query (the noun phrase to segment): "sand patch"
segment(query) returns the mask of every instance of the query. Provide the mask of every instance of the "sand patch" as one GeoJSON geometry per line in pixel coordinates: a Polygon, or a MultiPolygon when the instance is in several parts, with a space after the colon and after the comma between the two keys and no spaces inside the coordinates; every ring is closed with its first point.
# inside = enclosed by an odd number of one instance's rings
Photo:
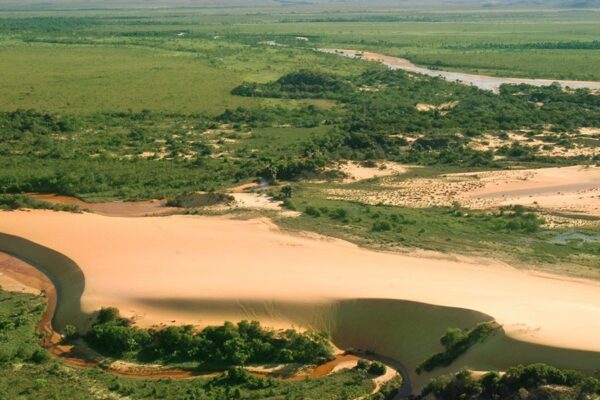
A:
{"type": "Polygon", "coordinates": [[[585,128],[580,128],[579,132],[581,135],[588,136],[593,136],[600,135],[600,128],[596,128],[584,127],[585,128]]]}
{"type": "Polygon", "coordinates": [[[474,209],[492,209],[507,205],[522,205],[538,208],[544,211],[560,212],[590,216],[600,216],[600,167],[573,166],[569,167],[503,171],[492,171],[472,173],[449,174],[434,178],[417,178],[398,181],[391,178],[384,179],[379,190],[349,189],[326,189],[328,198],[357,201],[373,205],[380,204],[418,208],[439,207],[450,207],[457,201],[463,206],[474,209]]]}
{"type": "Polygon", "coordinates": [[[448,111],[452,109],[457,105],[458,105],[459,101],[451,101],[453,102],[449,102],[443,103],[439,105],[435,105],[424,103],[417,103],[415,107],[417,110],[421,112],[440,111],[443,113],[448,111]]]}
{"type": "Polygon", "coordinates": [[[375,178],[399,174],[403,174],[407,172],[409,167],[398,163],[390,162],[377,162],[371,166],[364,165],[364,163],[354,162],[349,161],[339,164],[332,168],[338,170],[343,173],[346,177],[343,181],[346,183],[375,178]]]}
{"type": "Polygon", "coordinates": [[[233,208],[250,209],[268,210],[275,211],[281,211],[283,202],[279,201],[274,201],[272,198],[265,194],[255,193],[231,193],[235,200],[233,208]]]}

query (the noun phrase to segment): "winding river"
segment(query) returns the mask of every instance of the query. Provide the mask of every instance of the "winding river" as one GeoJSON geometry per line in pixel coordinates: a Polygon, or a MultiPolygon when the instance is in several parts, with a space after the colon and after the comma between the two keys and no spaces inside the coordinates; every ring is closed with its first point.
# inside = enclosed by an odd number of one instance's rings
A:
{"type": "Polygon", "coordinates": [[[418,66],[406,59],[369,52],[365,52],[357,50],[333,49],[318,49],[318,51],[353,58],[358,58],[370,61],[380,62],[393,70],[399,69],[410,72],[435,77],[440,77],[446,80],[474,86],[484,90],[488,90],[498,93],[502,84],[525,84],[535,86],[548,86],[556,83],[564,88],[600,90],[600,82],[594,81],[558,80],[546,79],[536,79],[499,77],[459,72],[447,71],[418,66]]]}
{"type": "Polygon", "coordinates": [[[415,367],[434,352],[443,350],[438,341],[448,327],[469,328],[480,322],[496,319],[505,328],[485,342],[474,347],[449,367],[434,371],[433,375],[455,371],[467,365],[478,370],[503,369],[513,365],[540,362],[591,371],[600,365],[600,344],[597,340],[600,329],[600,287],[597,282],[523,272],[495,262],[470,259],[431,258],[420,254],[391,254],[362,249],[343,241],[320,237],[291,235],[281,231],[265,218],[243,221],[220,217],[180,216],[136,218],[117,218],[85,213],[79,214],[36,210],[0,213],[0,250],[14,255],[47,272],[57,287],[59,299],[54,320],[57,329],[73,323],[84,329],[92,312],[102,306],[115,306],[142,326],[189,323],[198,325],[219,324],[226,320],[254,319],[274,327],[303,327],[330,332],[338,347],[366,350],[403,362],[414,389],[418,391],[433,374],[415,374],[415,367]]]}

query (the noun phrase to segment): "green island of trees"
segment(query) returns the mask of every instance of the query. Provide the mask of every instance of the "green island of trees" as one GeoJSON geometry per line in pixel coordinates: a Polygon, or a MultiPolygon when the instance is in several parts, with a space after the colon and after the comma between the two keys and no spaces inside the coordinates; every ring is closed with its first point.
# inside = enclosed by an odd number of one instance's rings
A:
{"type": "Polygon", "coordinates": [[[164,363],[197,362],[200,369],[221,369],[234,366],[263,363],[284,363],[321,364],[334,358],[332,347],[326,334],[311,332],[299,332],[291,329],[279,331],[271,330],[262,327],[259,322],[242,321],[236,324],[228,322],[221,326],[209,326],[197,332],[193,326],[170,326],[163,329],[144,329],[132,326],[129,320],[119,317],[118,310],[111,308],[102,308],[98,314],[96,323],[92,327],[83,337],[93,348],[101,353],[112,357],[143,361],[159,361],[164,363]]]}
{"type": "Polygon", "coordinates": [[[465,330],[457,328],[449,328],[441,338],[440,343],[445,347],[445,351],[433,355],[416,367],[417,374],[425,371],[429,372],[439,367],[446,367],[476,344],[484,341],[489,337],[494,334],[499,327],[495,322],[485,322],[480,324],[469,330],[465,330]]]}

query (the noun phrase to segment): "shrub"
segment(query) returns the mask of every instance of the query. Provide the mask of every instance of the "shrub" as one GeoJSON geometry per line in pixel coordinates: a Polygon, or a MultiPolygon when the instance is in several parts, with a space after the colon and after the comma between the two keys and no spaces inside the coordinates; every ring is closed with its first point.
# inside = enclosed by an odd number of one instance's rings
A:
{"type": "Polygon", "coordinates": [[[387,369],[385,365],[382,363],[377,361],[373,361],[375,362],[372,362],[367,370],[367,371],[370,375],[379,376],[383,375],[385,374],[387,369]]]}
{"type": "Polygon", "coordinates": [[[449,328],[446,332],[440,339],[440,343],[446,348],[444,352],[436,353],[421,363],[416,370],[418,374],[424,371],[428,372],[440,366],[444,367],[448,366],[457,358],[464,353],[475,344],[482,342],[490,336],[498,329],[498,325],[493,322],[479,323],[476,327],[468,331],[464,331],[457,328],[449,328]]]}
{"type": "Polygon", "coordinates": [[[337,220],[344,220],[347,218],[348,214],[347,210],[342,208],[336,208],[332,210],[328,214],[332,219],[337,220]]]}
{"type": "Polygon", "coordinates": [[[37,348],[33,353],[30,358],[31,361],[38,364],[44,363],[50,360],[50,356],[49,352],[45,349],[41,348],[37,348]]]}
{"type": "Polygon", "coordinates": [[[375,232],[377,232],[390,231],[392,228],[391,224],[389,222],[385,221],[376,221],[373,225],[371,230],[375,232]]]}
{"type": "Polygon", "coordinates": [[[72,325],[66,325],[64,329],[64,334],[65,340],[69,341],[72,340],[76,339],[79,337],[79,333],[78,328],[72,325]]]}
{"type": "Polygon", "coordinates": [[[312,206],[307,206],[305,209],[305,214],[316,218],[321,216],[321,213],[316,207],[312,206]]]}

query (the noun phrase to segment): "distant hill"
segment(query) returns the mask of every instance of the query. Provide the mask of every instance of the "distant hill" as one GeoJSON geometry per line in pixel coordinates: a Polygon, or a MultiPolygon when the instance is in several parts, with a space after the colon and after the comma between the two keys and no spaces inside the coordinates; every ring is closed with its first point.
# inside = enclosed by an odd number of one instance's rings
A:
{"type": "Polygon", "coordinates": [[[561,8],[600,8],[600,0],[0,0],[0,9],[92,9],[155,8],[200,7],[224,8],[229,7],[249,8],[258,7],[298,7],[325,6],[332,9],[351,8],[362,8],[367,7],[371,9],[410,6],[418,6],[424,8],[442,5],[451,5],[465,7],[502,8],[518,6],[527,6],[561,8]]]}

